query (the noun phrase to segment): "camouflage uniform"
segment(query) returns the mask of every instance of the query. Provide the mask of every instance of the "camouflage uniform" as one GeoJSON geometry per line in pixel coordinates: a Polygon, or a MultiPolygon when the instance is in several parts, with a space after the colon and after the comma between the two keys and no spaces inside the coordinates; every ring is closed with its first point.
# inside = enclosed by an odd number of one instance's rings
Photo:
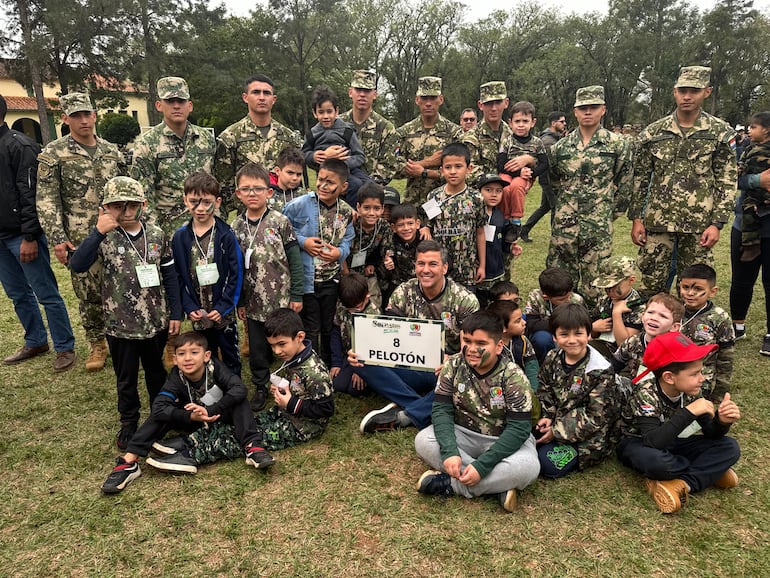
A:
{"type": "Polygon", "coordinates": [[[471,151],[472,170],[468,174],[467,182],[474,182],[482,173],[497,173],[497,158],[504,145],[512,136],[512,131],[508,124],[502,120],[498,131],[494,132],[484,119],[472,129],[463,135],[462,141],[471,151]]]}
{"type": "MultiPolygon", "coordinates": [[[[348,351],[352,350],[353,315],[342,303],[338,302],[336,312],[334,318],[334,325],[339,328],[339,332],[341,345],[340,352],[341,355],[346,355],[348,351]]],[[[365,308],[360,313],[364,315],[380,315],[380,310],[374,302],[370,299],[365,308]]]]}
{"type": "Polygon", "coordinates": [[[623,436],[639,438],[642,434],[636,422],[637,418],[658,418],[662,424],[670,420],[672,416],[693,401],[703,396],[692,396],[683,393],[681,399],[673,403],[664,399],[659,391],[658,381],[654,378],[641,382],[633,396],[622,409],[622,418],[621,427],[623,436]]]}
{"type": "Polygon", "coordinates": [[[450,265],[448,275],[454,280],[467,286],[474,286],[476,273],[479,266],[479,257],[477,247],[477,229],[482,228],[487,224],[487,217],[483,200],[480,193],[474,189],[467,188],[450,196],[446,192],[445,187],[441,186],[428,194],[427,200],[436,199],[442,210],[441,214],[429,221],[422,208],[419,210],[421,221],[429,227],[432,237],[448,251],[450,265]]]}
{"type": "MultiPolygon", "coordinates": [[[[643,327],[641,316],[645,309],[646,304],[641,302],[640,293],[633,288],[624,300],[633,304],[630,311],[622,314],[623,325],[628,328],[640,331],[643,327]]],[[[602,319],[612,318],[612,311],[614,303],[610,297],[605,295],[590,312],[592,322],[602,319]]],[[[597,338],[617,345],[615,341],[614,335],[611,331],[601,335],[597,338]]]]}
{"type": "Polygon", "coordinates": [[[411,318],[441,320],[445,327],[445,353],[450,354],[458,353],[460,349],[460,328],[465,317],[479,309],[478,301],[476,297],[461,285],[445,277],[445,288],[436,298],[429,300],[422,294],[418,279],[411,279],[401,284],[392,294],[385,313],[389,315],[411,318]]]}
{"type": "MultiPolygon", "coordinates": [[[[548,325],[548,321],[553,311],[553,307],[550,301],[545,300],[541,289],[534,289],[529,294],[523,308],[523,312],[526,317],[527,323],[527,334],[531,335],[535,332],[541,330],[549,331],[548,325]]],[[[583,298],[578,294],[573,292],[568,303],[584,304],[583,298]]]]}
{"type": "MultiPolygon", "coordinates": [[[[616,208],[631,192],[633,171],[628,143],[618,135],[599,127],[593,135],[587,145],[583,145],[579,129],[554,144],[549,151],[551,181],[556,195],[556,203],[553,231],[546,263],[548,267],[559,267],[568,271],[577,284],[582,295],[590,302],[595,302],[601,295],[590,283],[597,276],[602,262],[610,257],[612,250],[613,221],[616,208]]],[[[603,87],[586,87],[578,90],[576,106],[604,103],[603,87]]]]}
{"type": "Polygon", "coordinates": [[[681,333],[698,345],[718,344],[719,349],[705,357],[702,372],[705,378],[701,390],[704,397],[716,403],[720,401],[726,393],[731,391],[731,381],[733,370],[733,364],[735,336],[732,320],[727,312],[709,301],[704,309],[696,312],[685,308],[681,329],[681,333]]]}
{"type": "MultiPolygon", "coordinates": [[[[69,135],[48,143],[38,158],[37,213],[51,247],[68,241],[77,246],[83,241],[96,224],[104,185],[111,178],[125,172],[123,158],[116,145],[96,136],[96,149],[92,155],[69,135]]],[[[86,273],[71,273],[73,288],[79,302],[79,310],[87,338],[91,343],[105,339],[104,317],[101,299],[102,275],[101,263],[97,261],[86,273]]],[[[60,98],[66,114],[82,111],[92,110],[88,96],[81,93],[71,93],[60,98]]]]}
{"type": "Polygon", "coordinates": [[[555,441],[574,444],[578,452],[578,468],[582,469],[598,463],[610,454],[613,448],[615,429],[620,412],[620,399],[615,383],[615,374],[609,362],[589,346],[587,355],[574,367],[566,369],[563,350],[553,350],[549,352],[540,370],[539,377],[540,386],[537,395],[541,403],[543,417],[551,419],[555,441]]]}
{"type": "Polygon", "coordinates": [[[267,204],[270,209],[280,213],[282,213],[285,206],[294,199],[306,194],[308,191],[301,185],[294,189],[290,189],[285,191],[281,189],[278,185],[270,185],[272,192],[272,196],[268,198],[267,204]]]}
{"type": "MultiPolygon", "coordinates": [[[[646,244],[639,249],[638,264],[641,271],[643,285],[652,293],[665,291],[675,243],[677,247],[677,273],[693,263],[704,263],[714,266],[712,249],[700,246],[701,234],[712,224],[717,223],[721,226],[729,220],[736,196],[737,174],[734,150],[735,132],[727,123],[702,111],[692,127],[685,132],[679,126],[675,112],[649,125],[638,137],[638,155],[635,161],[635,192],[631,199],[628,211],[628,219],[641,219],[647,232],[646,244]]],[[[701,75],[703,67],[684,67],[677,86],[707,87],[710,69],[705,69],[705,86],[701,80],[686,80],[694,74],[701,75]]]]}
{"type": "MultiPolygon", "coordinates": [[[[761,234],[761,217],[768,213],[766,202],[770,200],[770,193],[759,187],[751,187],[745,189],[742,206],[741,235],[741,244],[743,248],[750,245],[759,246],[761,234]]],[[[770,167],[770,141],[765,143],[749,145],[741,156],[738,165],[739,177],[746,175],[758,175],[770,167]]]]}
{"type": "Polygon", "coordinates": [[[381,264],[382,256],[382,247],[389,242],[393,232],[388,222],[380,218],[370,233],[363,230],[360,218],[354,225],[355,235],[351,243],[350,255],[347,260],[347,264],[349,272],[356,272],[366,276],[369,287],[370,298],[377,307],[382,307],[382,292],[376,274],[366,275],[364,271],[370,265],[376,268],[381,264]],[[352,267],[353,259],[358,260],[357,253],[365,252],[365,260],[363,264],[352,267]]]}
{"type": "Polygon", "coordinates": [[[377,274],[382,289],[383,305],[387,305],[387,299],[399,284],[415,277],[416,248],[420,241],[419,232],[410,243],[405,242],[397,234],[393,233],[381,246],[381,257],[380,264],[377,268],[377,274]],[[394,262],[394,268],[390,270],[386,269],[382,263],[387,253],[394,262]]]}

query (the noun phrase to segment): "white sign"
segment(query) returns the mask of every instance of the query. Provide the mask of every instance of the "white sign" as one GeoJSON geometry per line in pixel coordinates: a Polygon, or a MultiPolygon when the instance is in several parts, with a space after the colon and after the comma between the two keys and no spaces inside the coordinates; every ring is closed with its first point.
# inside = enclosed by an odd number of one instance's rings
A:
{"type": "Polygon", "coordinates": [[[352,344],[359,360],[366,364],[406,368],[425,371],[433,371],[442,364],[444,344],[444,322],[434,320],[401,318],[385,316],[354,314],[352,344]]]}

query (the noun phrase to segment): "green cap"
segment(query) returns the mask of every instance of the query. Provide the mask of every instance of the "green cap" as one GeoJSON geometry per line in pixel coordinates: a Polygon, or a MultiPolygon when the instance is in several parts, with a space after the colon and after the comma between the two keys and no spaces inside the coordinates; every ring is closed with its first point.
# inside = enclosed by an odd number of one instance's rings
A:
{"type": "Polygon", "coordinates": [[[159,79],[156,86],[157,90],[158,98],[162,100],[175,99],[189,100],[190,96],[189,89],[186,80],[180,77],[165,77],[159,79]]]}
{"type": "Polygon", "coordinates": [[[605,105],[604,90],[603,86],[597,85],[592,86],[584,87],[577,89],[576,94],[576,100],[574,106],[575,107],[590,105],[605,105]]]}
{"type": "Polygon", "coordinates": [[[636,271],[635,262],[633,258],[625,256],[618,256],[610,259],[602,265],[600,275],[593,280],[592,285],[597,288],[609,288],[613,287],[629,277],[635,275],[636,271]]]}
{"type": "Polygon", "coordinates": [[[128,201],[145,202],[145,196],[144,190],[141,184],[133,178],[121,176],[111,178],[105,185],[102,204],[104,205],[115,202],[128,201]]]}
{"type": "Polygon", "coordinates": [[[685,87],[694,88],[707,88],[710,84],[711,68],[702,66],[687,66],[680,69],[679,76],[675,85],[675,88],[685,87]]]}
{"type": "Polygon", "coordinates": [[[508,97],[505,84],[503,81],[492,81],[481,85],[480,88],[480,100],[482,104],[493,101],[503,100],[508,97]]]}
{"type": "Polygon", "coordinates": [[[442,93],[442,80],[440,77],[428,76],[418,78],[417,96],[440,96],[442,93]]]}
{"type": "Polygon", "coordinates": [[[370,70],[355,70],[350,84],[351,87],[370,90],[376,89],[376,75],[374,71],[370,70]]]}
{"type": "Polygon", "coordinates": [[[95,110],[92,104],[88,93],[76,92],[72,92],[61,96],[59,100],[63,112],[68,116],[82,111],[93,112],[95,110]]]}

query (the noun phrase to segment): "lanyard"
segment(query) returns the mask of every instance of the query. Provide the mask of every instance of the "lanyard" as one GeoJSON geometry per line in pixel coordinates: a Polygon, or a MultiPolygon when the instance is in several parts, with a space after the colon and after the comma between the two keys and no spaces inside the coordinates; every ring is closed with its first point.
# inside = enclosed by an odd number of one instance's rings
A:
{"type": "Polygon", "coordinates": [[[143,224],[140,222],[141,232],[144,239],[144,256],[141,254],[134,244],[130,236],[125,230],[121,228],[121,230],[126,237],[127,240],[142,262],[143,264],[147,265],[148,251],[148,243],[143,224]]]}
{"type": "MultiPolygon", "coordinates": [[[[318,225],[319,237],[322,243],[326,243],[323,232],[323,227],[321,211],[321,204],[320,199],[317,198],[318,220],[318,225]]],[[[339,212],[339,204],[337,201],[335,204],[335,214],[334,219],[332,225],[332,230],[330,234],[330,244],[333,239],[334,233],[334,225],[336,224],[339,212]]]]}
{"type": "Polygon", "coordinates": [[[366,247],[363,247],[363,234],[364,232],[362,227],[359,233],[359,247],[358,251],[368,251],[368,249],[372,247],[379,232],[380,228],[380,221],[378,220],[375,225],[375,228],[370,241],[366,247]]]}
{"type": "Polygon", "coordinates": [[[269,210],[266,208],[264,212],[257,222],[254,233],[252,235],[249,223],[250,220],[247,215],[244,215],[246,223],[247,234],[249,237],[249,243],[248,248],[251,249],[257,234],[258,234],[259,228],[263,220],[267,214],[269,210]]]}
{"type": "Polygon", "coordinates": [[[204,259],[207,263],[213,255],[213,243],[212,243],[214,236],[214,227],[210,228],[211,233],[208,240],[207,245],[206,251],[204,251],[200,244],[198,240],[198,236],[193,229],[192,231],[195,244],[199,250],[202,259],[204,259]]]}

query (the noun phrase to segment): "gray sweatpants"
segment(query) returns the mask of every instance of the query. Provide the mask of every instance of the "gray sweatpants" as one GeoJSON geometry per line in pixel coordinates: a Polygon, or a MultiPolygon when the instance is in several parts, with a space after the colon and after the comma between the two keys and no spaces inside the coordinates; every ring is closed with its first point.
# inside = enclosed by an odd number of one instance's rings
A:
{"type": "MultiPolygon", "coordinates": [[[[534,439],[531,434],[518,450],[498,463],[488,475],[482,478],[477,485],[470,487],[453,478],[451,482],[455,494],[468,498],[489,494],[495,494],[513,489],[523,489],[537,479],[540,467],[534,439]]],[[[483,435],[455,424],[455,434],[463,466],[469,465],[479,456],[485,452],[497,441],[498,437],[483,435]]],[[[435,436],[433,425],[420,430],[415,439],[415,448],[418,455],[433,469],[444,471],[439,444],[435,436]]]]}

